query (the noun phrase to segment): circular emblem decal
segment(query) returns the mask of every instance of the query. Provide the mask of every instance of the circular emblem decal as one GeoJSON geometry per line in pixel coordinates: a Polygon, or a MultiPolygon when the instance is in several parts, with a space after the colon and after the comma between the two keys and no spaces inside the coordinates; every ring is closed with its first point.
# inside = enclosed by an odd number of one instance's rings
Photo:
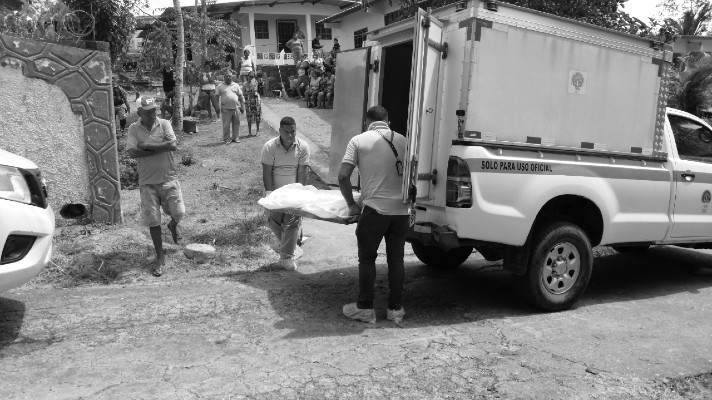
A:
{"type": "Polygon", "coordinates": [[[577,73],[574,73],[571,79],[571,82],[577,91],[581,89],[583,87],[584,81],[584,75],[579,72],[575,72],[577,73]]]}
{"type": "Polygon", "coordinates": [[[706,204],[706,203],[710,203],[710,202],[712,199],[712,193],[708,190],[707,190],[703,192],[702,198],[702,202],[706,204]]]}

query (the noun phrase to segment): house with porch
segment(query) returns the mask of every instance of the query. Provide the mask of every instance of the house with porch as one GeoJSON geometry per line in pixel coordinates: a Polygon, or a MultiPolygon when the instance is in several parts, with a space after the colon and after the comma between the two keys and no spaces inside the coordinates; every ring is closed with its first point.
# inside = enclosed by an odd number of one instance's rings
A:
{"type": "MultiPolygon", "coordinates": [[[[236,20],[242,27],[240,43],[236,43],[235,49],[250,49],[257,65],[268,65],[273,64],[281,50],[285,50],[287,60],[291,60],[291,50],[285,45],[297,30],[305,36],[302,40],[305,54],[310,54],[312,50],[312,39],[318,35],[324,50],[329,51],[332,47],[335,36],[331,28],[326,27],[318,21],[337,13],[354,5],[360,5],[361,1],[347,0],[244,0],[240,1],[221,1],[211,2],[207,7],[207,14],[214,18],[230,18],[236,20]]],[[[192,12],[195,6],[183,7],[184,12],[192,12]]]]}
{"type": "MultiPolygon", "coordinates": [[[[343,9],[338,12],[323,19],[317,20],[317,24],[322,25],[326,28],[330,28],[334,36],[339,38],[342,51],[362,47],[367,38],[367,33],[410,17],[415,14],[403,10],[399,1],[385,0],[364,0],[365,3],[359,2],[343,9]]],[[[467,0],[425,0],[419,2],[419,7],[423,9],[431,8],[436,9],[449,4],[461,2],[464,6],[467,0]]]]}

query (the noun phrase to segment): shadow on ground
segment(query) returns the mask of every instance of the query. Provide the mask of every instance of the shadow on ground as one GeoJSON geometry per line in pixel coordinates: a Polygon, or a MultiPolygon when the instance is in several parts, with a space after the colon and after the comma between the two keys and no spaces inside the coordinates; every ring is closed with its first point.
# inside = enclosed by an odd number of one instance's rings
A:
{"type": "Polygon", "coordinates": [[[18,339],[24,319],[25,311],[25,303],[12,299],[0,297],[0,358],[3,358],[2,350],[6,347],[10,345],[18,339]]]}
{"type": "Polygon", "coordinates": [[[712,255],[672,246],[659,246],[644,252],[619,254],[598,258],[595,263],[592,278],[588,288],[582,300],[581,305],[637,300],[659,297],[681,292],[698,293],[700,289],[712,287],[712,255]]]}
{"type": "MultiPolygon", "coordinates": [[[[406,263],[406,277],[404,291],[404,304],[407,314],[401,328],[447,325],[482,321],[535,314],[539,312],[528,305],[515,293],[511,275],[497,264],[481,260],[471,260],[459,268],[443,270],[427,267],[418,262],[406,263]]],[[[338,260],[331,260],[329,269],[316,272],[285,272],[269,266],[254,272],[232,272],[220,276],[266,291],[272,306],[283,319],[275,323],[276,328],[289,330],[288,338],[316,337],[358,334],[374,326],[349,320],[341,315],[342,304],[355,301],[358,288],[358,271],[356,266],[343,267],[338,260]]],[[[702,289],[712,287],[712,276],[702,276],[689,273],[696,267],[712,265],[712,256],[681,248],[660,247],[641,254],[619,254],[598,258],[595,263],[593,277],[586,292],[575,307],[580,308],[604,303],[633,301],[664,296],[682,292],[696,293],[702,289]]],[[[378,321],[375,327],[396,327],[393,323],[386,320],[387,270],[385,265],[379,263],[376,287],[376,310],[378,321]]],[[[312,271],[315,266],[325,265],[328,261],[300,261],[300,270],[312,271]]]]}

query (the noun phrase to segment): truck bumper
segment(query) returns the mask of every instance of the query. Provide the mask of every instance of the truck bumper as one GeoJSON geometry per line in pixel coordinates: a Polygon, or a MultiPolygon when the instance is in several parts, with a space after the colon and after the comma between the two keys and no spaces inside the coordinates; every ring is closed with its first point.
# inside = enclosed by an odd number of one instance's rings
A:
{"type": "Polygon", "coordinates": [[[411,227],[406,237],[406,241],[411,242],[415,242],[430,246],[437,246],[446,251],[456,248],[474,244],[474,241],[460,239],[457,235],[457,233],[446,226],[438,225],[431,222],[418,222],[411,227]]]}

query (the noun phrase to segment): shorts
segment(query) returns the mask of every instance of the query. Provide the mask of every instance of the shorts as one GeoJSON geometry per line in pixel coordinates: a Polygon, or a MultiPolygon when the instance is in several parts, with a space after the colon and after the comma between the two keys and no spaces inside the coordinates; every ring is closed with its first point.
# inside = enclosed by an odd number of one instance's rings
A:
{"type": "Polygon", "coordinates": [[[181,189],[179,181],[175,180],[159,184],[144,184],[139,186],[142,225],[149,227],[161,226],[161,209],[174,220],[179,223],[185,213],[185,207],[183,202],[181,189]]]}
{"type": "Polygon", "coordinates": [[[126,107],[123,103],[122,105],[115,106],[115,116],[122,120],[126,119],[126,107]]]}

